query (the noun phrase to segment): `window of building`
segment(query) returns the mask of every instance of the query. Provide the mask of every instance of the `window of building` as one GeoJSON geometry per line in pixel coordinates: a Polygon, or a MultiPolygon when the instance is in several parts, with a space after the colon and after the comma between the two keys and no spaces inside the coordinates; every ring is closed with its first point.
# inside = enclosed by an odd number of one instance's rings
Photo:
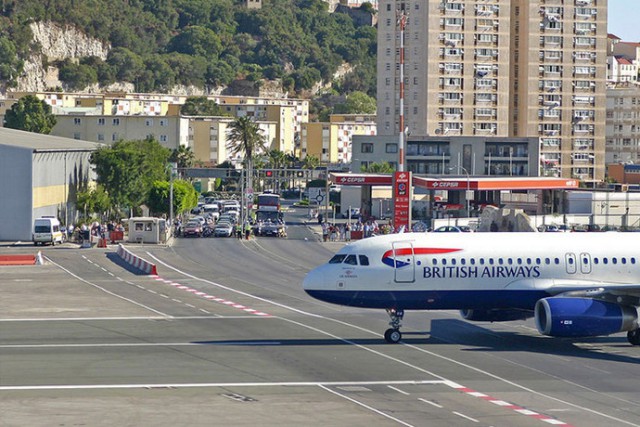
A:
{"type": "Polygon", "coordinates": [[[374,151],[373,147],[373,143],[363,143],[361,147],[361,152],[364,153],[373,153],[374,151]]]}
{"type": "Polygon", "coordinates": [[[397,153],[398,151],[398,145],[395,143],[387,143],[385,148],[385,152],[388,153],[397,153]]]}

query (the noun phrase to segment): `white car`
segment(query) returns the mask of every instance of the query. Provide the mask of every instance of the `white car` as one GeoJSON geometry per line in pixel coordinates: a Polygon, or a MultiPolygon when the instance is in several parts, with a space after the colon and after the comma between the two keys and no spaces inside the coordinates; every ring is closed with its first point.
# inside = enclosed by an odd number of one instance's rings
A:
{"type": "Polygon", "coordinates": [[[213,232],[215,237],[231,237],[233,233],[234,229],[234,227],[232,223],[227,221],[220,221],[215,225],[214,230],[213,232]]]}

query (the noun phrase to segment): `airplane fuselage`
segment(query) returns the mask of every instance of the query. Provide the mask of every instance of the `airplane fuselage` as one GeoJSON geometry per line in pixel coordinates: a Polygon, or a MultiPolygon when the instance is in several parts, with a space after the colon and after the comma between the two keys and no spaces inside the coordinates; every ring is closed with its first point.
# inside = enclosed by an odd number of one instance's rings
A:
{"type": "Polygon", "coordinates": [[[336,259],[311,271],[305,280],[303,287],[307,293],[317,299],[342,305],[375,308],[420,309],[515,309],[532,310],[538,300],[558,293],[559,287],[567,291],[597,287],[599,283],[640,283],[640,248],[636,247],[640,237],[632,233],[407,233],[374,237],[349,244],[342,248],[336,256],[345,258],[340,262],[336,259]],[[356,262],[345,262],[350,255],[355,255],[356,262]],[[364,256],[368,266],[359,261],[364,256]]]}

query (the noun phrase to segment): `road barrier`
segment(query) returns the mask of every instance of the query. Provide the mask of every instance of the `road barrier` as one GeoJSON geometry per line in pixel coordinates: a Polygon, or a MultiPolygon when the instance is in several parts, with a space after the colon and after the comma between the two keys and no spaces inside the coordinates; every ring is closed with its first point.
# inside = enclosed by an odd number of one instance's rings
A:
{"type": "Polygon", "coordinates": [[[11,265],[36,265],[36,259],[37,259],[36,255],[0,255],[0,265],[8,266],[11,265]]]}
{"type": "Polygon", "coordinates": [[[121,244],[119,244],[117,252],[118,256],[124,260],[125,262],[138,269],[150,275],[157,275],[157,270],[156,265],[149,262],[137,256],[130,252],[121,244]]]}

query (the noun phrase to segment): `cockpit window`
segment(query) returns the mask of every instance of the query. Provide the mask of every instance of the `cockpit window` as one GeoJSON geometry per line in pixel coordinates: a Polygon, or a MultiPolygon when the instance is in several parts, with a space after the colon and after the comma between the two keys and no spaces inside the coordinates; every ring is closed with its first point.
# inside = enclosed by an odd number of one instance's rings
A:
{"type": "Polygon", "coordinates": [[[344,261],[345,264],[353,265],[357,265],[357,260],[356,255],[352,255],[354,254],[347,256],[344,261]]]}
{"type": "Polygon", "coordinates": [[[336,254],[329,260],[329,264],[337,264],[342,263],[346,256],[347,255],[341,254],[336,254]]]}
{"type": "Polygon", "coordinates": [[[365,255],[359,255],[359,261],[361,266],[367,266],[369,265],[369,261],[367,256],[365,255]]]}

